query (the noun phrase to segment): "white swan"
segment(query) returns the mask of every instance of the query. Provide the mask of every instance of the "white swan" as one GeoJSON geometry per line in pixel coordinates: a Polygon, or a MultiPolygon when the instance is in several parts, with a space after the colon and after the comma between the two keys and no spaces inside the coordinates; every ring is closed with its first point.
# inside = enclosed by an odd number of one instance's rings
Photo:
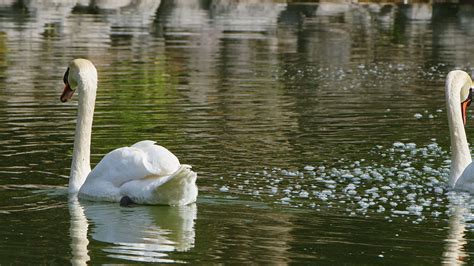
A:
{"type": "Polygon", "coordinates": [[[466,111],[472,100],[472,80],[466,72],[458,70],[450,72],[447,77],[445,89],[448,121],[449,123],[451,146],[451,164],[449,184],[453,189],[474,192],[474,165],[472,161],[464,126],[466,122],[466,111]]]}
{"type": "Polygon", "coordinates": [[[196,184],[197,175],[191,170],[189,165],[181,165],[177,157],[165,148],[157,145],[152,141],[145,140],[128,147],[119,148],[108,153],[96,166],[91,172],[90,163],[90,149],[92,125],[97,85],[97,71],[91,61],[84,59],[76,59],[70,62],[63,79],[65,87],[60,99],[64,103],[73,96],[75,90],[77,90],[79,98],[77,121],[75,133],[74,147],[68,191],[73,195],[77,194],[81,198],[97,201],[107,201],[120,202],[126,204],[132,202],[140,204],[154,204],[185,205],[196,201],[198,190],[196,184]]]}

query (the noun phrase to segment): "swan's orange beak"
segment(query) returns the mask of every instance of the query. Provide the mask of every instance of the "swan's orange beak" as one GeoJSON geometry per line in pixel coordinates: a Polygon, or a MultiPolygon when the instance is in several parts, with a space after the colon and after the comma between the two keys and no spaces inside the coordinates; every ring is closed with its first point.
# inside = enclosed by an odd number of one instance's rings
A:
{"type": "Polygon", "coordinates": [[[61,102],[66,102],[70,99],[71,99],[74,93],[74,90],[71,89],[69,85],[70,84],[66,84],[63,91],[62,95],[60,97],[61,102]]]}
{"type": "Polygon", "coordinates": [[[465,125],[467,121],[466,112],[467,114],[467,109],[470,105],[472,101],[472,88],[471,88],[467,99],[461,103],[461,107],[463,123],[465,125]]]}
{"type": "Polygon", "coordinates": [[[71,99],[74,93],[74,90],[71,89],[69,83],[68,78],[69,72],[69,68],[68,68],[65,73],[63,79],[63,81],[65,85],[62,95],[60,97],[60,101],[64,103],[65,102],[66,102],[70,99],[71,99]]]}

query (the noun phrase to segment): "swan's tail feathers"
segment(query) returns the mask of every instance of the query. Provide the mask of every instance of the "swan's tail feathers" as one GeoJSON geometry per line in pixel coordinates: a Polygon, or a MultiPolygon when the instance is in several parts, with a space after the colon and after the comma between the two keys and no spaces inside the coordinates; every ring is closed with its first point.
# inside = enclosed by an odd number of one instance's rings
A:
{"type": "MultiPolygon", "coordinates": [[[[120,187],[120,197],[127,196],[135,203],[142,204],[165,205],[179,206],[189,204],[195,202],[197,198],[198,190],[196,183],[197,174],[191,170],[191,167],[187,165],[181,165],[179,169],[169,176],[149,176],[143,179],[135,180],[128,182],[120,187]]],[[[116,200],[119,201],[121,197],[116,200]]]]}
{"type": "Polygon", "coordinates": [[[155,182],[151,183],[149,188],[151,189],[153,196],[152,198],[157,202],[153,204],[179,205],[177,206],[186,205],[195,202],[197,198],[198,190],[196,183],[197,175],[194,171],[191,170],[191,166],[187,165],[182,165],[178,170],[168,177],[163,178],[166,180],[158,180],[162,182],[155,182]]]}

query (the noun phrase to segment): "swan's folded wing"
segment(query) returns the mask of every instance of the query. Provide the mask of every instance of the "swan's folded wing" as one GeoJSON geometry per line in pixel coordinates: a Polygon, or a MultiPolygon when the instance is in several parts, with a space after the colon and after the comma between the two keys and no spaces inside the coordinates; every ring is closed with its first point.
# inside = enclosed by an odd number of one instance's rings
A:
{"type": "MultiPolygon", "coordinates": [[[[178,159],[168,150],[149,141],[142,141],[131,147],[120,148],[110,152],[101,160],[91,172],[79,192],[81,197],[94,200],[103,200],[118,201],[123,195],[136,196],[145,199],[142,203],[151,203],[155,202],[154,192],[159,187],[165,184],[172,187],[173,191],[187,190],[188,182],[173,186],[167,184],[175,183],[182,178],[174,178],[188,175],[186,174],[177,174],[182,172],[180,167],[185,167],[186,173],[190,171],[189,167],[181,166],[178,159]],[[167,182],[170,180],[175,180],[172,182],[167,182]],[[179,188],[181,184],[183,187],[179,188]]],[[[192,190],[196,187],[194,179],[192,190]]],[[[175,205],[183,205],[178,201],[175,205]]]]}
{"type": "Polygon", "coordinates": [[[144,140],[136,143],[130,147],[143,151],[147,156],[147,160],[150,166],[153,170],[155,174],[161,176],[170,175],[177,171],[180,167],[180,163],[177,157],[167,149],[157,144],[153,141],[148,140],[144,140]]]}
{"type": "Polygon", "coordinates": [[[93,181],[94,179],[98,179],[109,182],[118,187],[128,181],[142,179],[151,176],[163,176],[167,175],[173,167],[175,172],[179,167],[179,161],[174,162],[174,164],[159,163],[160,158],[167,159],[166,153],[160,151],[156,152],[154,148],[149,148],[146,150],[139,149],[132,147],[123,147],[112,151],[106,155],[103,158],[90,173],[86,181],[93,181]],[[162,165],[167,167],[163,169],[162,165]]]}
{"type": "Polygon", "coordinates": [[[99,163],[95,167],[87,177],[85,185],[90,182],[99,180],[105,182],[109,182],[113,184],[117,187],[126,182],[135,179],[140,179],[153,173],[153,169],[149,164],[145,153],[140,150],[128,147],[123,147],[112,151],[105,155],[99,163]]]}

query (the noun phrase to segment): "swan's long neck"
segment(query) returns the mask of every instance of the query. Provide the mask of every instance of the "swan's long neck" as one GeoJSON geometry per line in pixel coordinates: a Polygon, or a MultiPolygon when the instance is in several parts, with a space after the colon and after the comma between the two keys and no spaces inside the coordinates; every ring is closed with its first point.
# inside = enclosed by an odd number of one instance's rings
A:
{"type": "Polygon", "coordinates": [[[93,79],[90,80],[83,80],[83,83],[79,85],[78,89],[79,97],[77,121],[75,133],[74,149],[73,154],[70,177],[69,184],[69,193],[77,193],[87,177],[91,170],[90,163],[90,156],[91,136],[96,94],[97,81],[93,79]]]}
{"type": "Polygon", "coordinates": [[[446,84],[446,94],[447,112],[450,131],[451,149],[451,164],[449,185],[453,187],[458,179],[462,174],[465,169],[472,161],[462,118],[461,107],[461,89],[465,82],[461,82],[453,77],[448,76],[446,84]]]}

